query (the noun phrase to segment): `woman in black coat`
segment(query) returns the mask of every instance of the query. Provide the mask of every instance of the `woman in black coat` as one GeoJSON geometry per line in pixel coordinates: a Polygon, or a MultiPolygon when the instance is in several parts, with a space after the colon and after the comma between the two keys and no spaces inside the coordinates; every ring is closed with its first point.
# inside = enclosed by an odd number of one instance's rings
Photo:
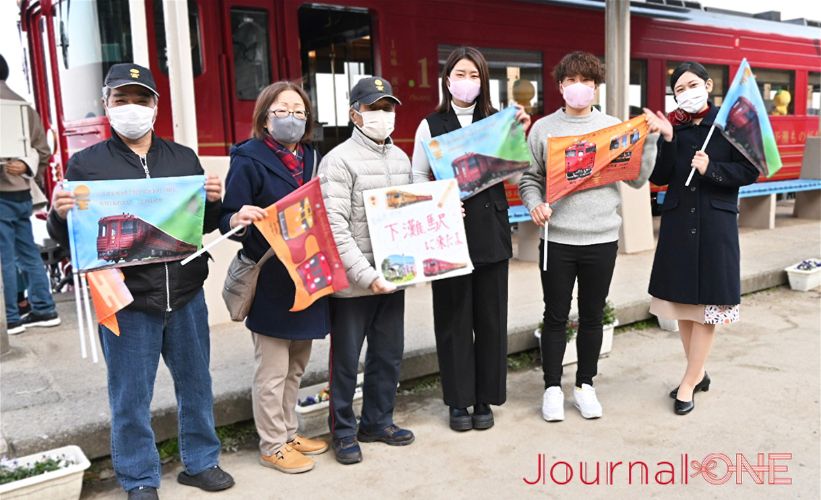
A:
{"type": "MultiPolygon", "coordinates": [[[[314,462],[307,456],[324,452],[329,448],[325,442],[298,435],[295,409],[300,382],[309,359],[313,340],[323,338],[330,332],[329,300],[324,296],[303,311],[291,312],[296,287],[285,267],[274,254],[261,267],[252,304],[245,325],[252,333],[255,356],[255,368],[252,389],[252,404],[255,423],[260,439],[260,464],[287,473],[305,472],[313,468],[314,462]]],[[[265,208],[278,201],[312,178],[320,158],[308,141],[311,136],[311,110],[309,96],[297,85],[290,82],[278,82],[263,89],[256,102],[253,119],[253,138],[232,148],[220,226],[224,234],[239,225],[247,227],[234,237],[243,243],[242,253],[248,258],[258,262],[271,247],[252,223],[266,217],[265,208]]]]}
{"type": "Polygon", "coordinates": [[[648,291],[652,295],[651,312],[661,318],[678,320],[679,329],[687,360],[687,368],[679,386],[669,394],[675,399],[674,412],[683,416],[694,408],[693,392],[709,390],[710,380],[704,368],[714,337],[715,325],[738,321],[740,298],[740,262],[737,219],[738,187],[756,182],[758,171],[719,131],[714,131],[705,151],[700,151],[719,110],[707,98],[714,84],[700,63],[686,62],[678,66],[671,76],[670,84],[679,108],[667,116],[646,110],[651,132],[660,132],[658,157],[650,182],[669,186],[661,212],[661,227],[648,291]],[[693,167],[697,170],[688,187],[684,185],[693,167]]]}

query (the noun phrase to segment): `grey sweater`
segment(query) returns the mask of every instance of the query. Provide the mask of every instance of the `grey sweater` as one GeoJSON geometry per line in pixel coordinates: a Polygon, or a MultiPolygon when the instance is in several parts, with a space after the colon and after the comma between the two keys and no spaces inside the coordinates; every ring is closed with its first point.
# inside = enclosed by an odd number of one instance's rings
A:
{"type": "MultiPolygon", "coordinates": [[[[553,211],[548,226],[548,241],[572,245],[589,245],[618,241],[621,218],[618,210],[622,202],[617,182],[602,186],[569,194],[554,203],[551,207],[553,211]]],[[[519,184],[520,195],[529,212],[545,201],[545,171],[546,141],[549,136],[556,137],[580,135],[618,124],[622,120],[593,109],[591,114],[580,117],[566,115],[562,108],[538,120],[533,126],[528,139],[531,155],[531,166],[523,175],[519,184]]],[[[645,151],[639,177],[626,183],[635,188],[639,188],[646,182],[655,163],[644,159],[654,152],[645,151]]],[[[645,149],[652,146],[653,142],[649,138],[645,143],[645,149]]],[[[545,232],[543,227],[540,236],[544,239],[545,232]]]]}

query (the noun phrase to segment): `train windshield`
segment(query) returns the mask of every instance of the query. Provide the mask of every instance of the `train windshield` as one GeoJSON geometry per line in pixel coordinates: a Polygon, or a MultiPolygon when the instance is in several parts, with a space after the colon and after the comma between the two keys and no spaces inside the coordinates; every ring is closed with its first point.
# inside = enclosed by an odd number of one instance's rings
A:
{"type": "Polygon", "coordinates": [[[136,232],[136,225],[134,221],[132,220],[127,220],[122,223],[122,234],[131,234],[135,232],[136,232]]]}
{"type": "Polygon", "coordinates": [[[576,155],[576,151],[572,149],[568,149],[567,151],[566,149],[566,157],[575,157],[576,155]]]}

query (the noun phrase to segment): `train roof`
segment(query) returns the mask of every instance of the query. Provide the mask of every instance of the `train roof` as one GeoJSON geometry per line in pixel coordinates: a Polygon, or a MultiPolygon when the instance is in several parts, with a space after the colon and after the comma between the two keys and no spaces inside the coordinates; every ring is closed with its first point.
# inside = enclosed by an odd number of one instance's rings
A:
{"type": "MultiPolygon", "coordinates": [[[[753,14],[712,7],[703,7],[698,1],[680,0],[648,0],[646,1],[630,1],[630,14],[704,26],[711,26],[735,30],[774,34],[817,40],[821,38],[821,21],[809,20],[802,18],[781,21],[781,12],[771,11],[753,14]]],[[[529,3],[548,4],[603,10],[605,6],[605,0],[521,0],[529,3]]]]}

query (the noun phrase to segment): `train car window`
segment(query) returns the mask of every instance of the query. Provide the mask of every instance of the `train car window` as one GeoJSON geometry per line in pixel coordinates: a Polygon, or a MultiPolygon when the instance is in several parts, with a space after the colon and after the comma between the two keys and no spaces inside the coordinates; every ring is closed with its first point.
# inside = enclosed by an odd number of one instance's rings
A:
{"type": "Polygon", "coordinates": [[[81,2],[60,2],[55,7],[54,27],[58,45],[57,56],[61,82],[62,100],[65,120],[69,121],[102,116],[104,112],[101,100],[101,92],[104,76],[112,65],[133,60],[130,20],[128,0],[88,0],[81,2]]]}
{"type": "MultiPolygon", "coordinates": [[[[647,62],[644,60],[637,60],[631,59],[630,64],[630,74],[628,95],[629,115],[632,117],[643,113],[643,109],[646,105],[647,79],[647,62]]],[[[597,105],[602,112],[607,113],[606,100],[606,83],[602,83],[599,87],[597,100],[593,105],[597,105]]],[[[603,57],[601,62],[604,63],[603,57]]]]}
{"type": "Polygon", "coordinates": [[[769,115],[790,115],[794,114],[794,71],[757,68],[752,68],[757,83],[769,115]]]}
{"type": "Polygon", "coordinates": [[[314,118],[319,126],[314,127],[313,141],[318,144],[320,150],[326,152],[349,137],[349,100],[350,90],[359,80],[374,75],[374,59],[372,39],[372,16],[366,9],[359,9],[309,5],[302,5],[298,12],[302,69],[304,88],[310,97],[315,110],[314,118]]]}
{"type": "Polygon", "coordinates": [[[807,115],[817,115],[821,114],[821,73],[817,72],[810,72],[808,80],[807,103],[807,115]]]}
{"type": "Polygon", "coordinates": [[[271,83],[271,62],[268,31],[268,15],[266,11],[243,8],[231,8],[230,12],[235,74],[235,83],[237,98],[241,100],[255,100],[262,89],[271,83]]]}
{"type": "MultiPolygon", "coordinates": [[[[729,68],[725,65],[703,64],[713,82],[713,90],[710,95],[710,98],[715,105],[720,106],[726,93],[729,83],[729,68]]],[[[673,96],[673,92],[669,84],[669,78],[672,74],[677,66],[684,61],[667,61],[667,75],[665,78],[666,91],[665,100],[665,112],[670,112],[676,109],[678,106],[673,96]]]]}
{"type": "MultiPolygon", "coordinates": [[[[489,83],[492,104],[497,110],[512,104],[521,104],[530,115],[543,115],[543,87],[542,83],[543,65],[541,52],[482,47],[478,48],[486,58],[490,70],[489,83]]],[[[439,98],[441,101],[441,71],[450,53],[459,46],[453,45],[438,45],[439,72],[440,76],[438,80],[439,98]]]]}
{"type": "MultiPolygon", "coordinates": [[[[200,30],[199,13],[198,6],[196,0],[188,0],[188,10],[191,54],[192,70],[195,77],[202,74],[202,35],[200,30]]],[[[163,2],[162,0],[154,0],[154,27],[160,71],[164,74],[168,74],[167,48],[165,32],[163,2]]]]}

